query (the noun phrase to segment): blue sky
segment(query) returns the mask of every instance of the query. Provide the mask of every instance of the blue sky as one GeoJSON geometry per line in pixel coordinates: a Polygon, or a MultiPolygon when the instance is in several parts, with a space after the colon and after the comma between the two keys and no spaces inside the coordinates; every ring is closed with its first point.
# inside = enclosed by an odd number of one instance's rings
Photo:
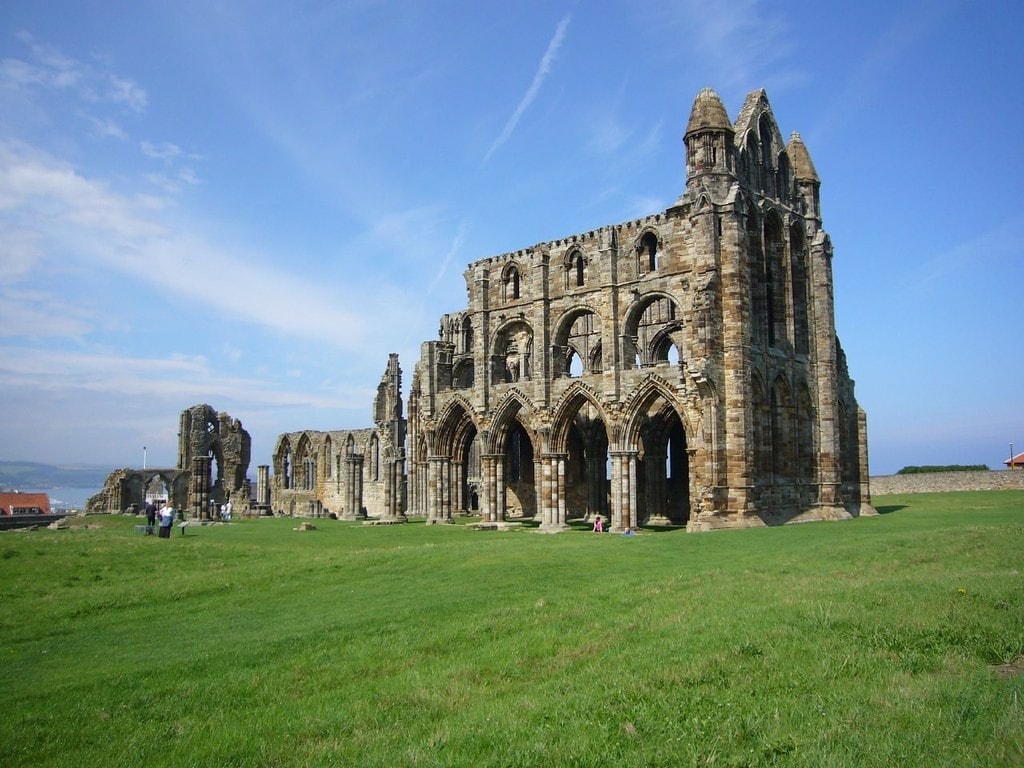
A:
{"type": "Polygon", "coordinates": [[[822,179],[822,218],[833,240],[837,326],[868,422],[872,474],[892,473],[906,464],[1001,463],[1013,442],[1024,451],[1024,371],[1020,298],[1024,280],[1024,158],[1018,136],[1024,117],[1024,10],[1010,2],[783,3],[609,0],[601,2],[156,2],[7,0],[0,16],[0,458],[136,466],[173,466],[179,413],[201,402],[240,418],[253,437],[253,476],[282,431],[368,426],[373,394],[390,352],[399,352],[407,387],[421,342],[436,336],[438,315],[466,306],[463,270],[470,261],[662,210],[685,189],[682,135],[693,99],[705,85],[716,89],[734,120],[747,92],[765,87],[784,136],[799,130],[822,179]]]}

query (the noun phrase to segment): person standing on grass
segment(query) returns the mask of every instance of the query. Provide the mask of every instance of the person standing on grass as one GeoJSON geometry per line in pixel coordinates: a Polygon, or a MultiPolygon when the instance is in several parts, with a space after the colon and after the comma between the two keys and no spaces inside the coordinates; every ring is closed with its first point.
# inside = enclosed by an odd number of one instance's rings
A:
{"type": "Polygon", "coordinates": [[[147,534],[152,534],[156,521],[156,515],[157,513],[155,504],[151,500],[146,503],[147,534]]]}
{"type": "Polygon", "coordinates": [[[171,527],[174,519],[174,509],[169,503],[161,509],[161,519],[159,536],[162,538],[170,538],[171,527]]]}
{"type": "Polygon", "coordinates": [[[594,520],[593,531],[598,533],[603,532],[603,521],[600,515],[596,515],[594,520]]]}

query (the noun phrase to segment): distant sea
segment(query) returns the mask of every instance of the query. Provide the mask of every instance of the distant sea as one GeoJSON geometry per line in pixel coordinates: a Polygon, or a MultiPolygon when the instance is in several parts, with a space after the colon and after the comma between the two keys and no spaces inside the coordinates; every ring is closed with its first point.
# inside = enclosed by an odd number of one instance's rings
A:
{"type": "Polygon", "coordinates": [[[98,493],[103,488],[97,487],[65,487],[39,488],[19,487],[21,492],[45,493],[49,496],[51,510],[71,509],[84,510],[86,502],[90,497],[98,493]]]}

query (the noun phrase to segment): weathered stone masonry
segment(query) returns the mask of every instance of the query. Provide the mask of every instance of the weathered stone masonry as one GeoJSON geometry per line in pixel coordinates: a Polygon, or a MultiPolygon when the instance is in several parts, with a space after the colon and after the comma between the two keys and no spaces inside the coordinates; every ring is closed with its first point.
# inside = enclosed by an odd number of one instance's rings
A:
{"type": "Polygon", "coordinates": [[[610,518],[612,531],[657,524],[685,525],[692,530],[842,518],[873,513],[868,489],[866,423],[835,332],[830,239],[822,227],[819,177],[798,133],[784,143],[764,91],[749,94],[734,124],[715,92],[707,88],[696,96],[684,137],[686,186],[678,200],[663,212],[476,261],[465,272],[469,306],[441,318],[438,339],[423,343],[413,375],[405,425],[397,357],[392,355],[374,406],[375,429],[282,434],[274,453],[273,507],[296,515],[334,512],[344,518],[424,516],[431,522],[449,522],[454,514],[473,513],[492,523],[509,517],[534,517],[545,531],[563,530],[572,517],[610,518]]]}
{"type": "Polygon", "coordinates": [[[326,431],[310,430],[284,434],[278,438],[273,457],[274,474],[271,486],[272,508],[279,513],[317,517],[329,514],[348,520],[364,519],[369,516],[396,522],[404,519],[405,499],[405,422],[401,392],[401,373],[397,355],[392,354],[373,403],[374,428],[326,431]]]}
{"type": "Polygon", "coordinates": [[[830,240],[822,227],[818,176],[798,133],[784,144],[764,91],[751,93],[733,125],[716,93],[707,88],[696,97],[685,135],[686,190],[673,206],[660,213],[477,261],[467,269],[468,308],[441,318],[440,339],[424,343],[413,377],[409,407],[409,511],[440,523],[463,511],[479,512],[489,522],[511,515],[538,516],[543,530],[561,530],[573,516],[608,515],[613,530],[658,523],[686,524],[692,530],[854,516],[869,512],[865,418],[856,401],[834,326],[830,240]]]}
{"type": "Polygon", "coordinates": [[[215,519],[220,506],[230,501],[235,514],[248,514],[251,501],[251,490],[247,474],[251,456],[251,438],[240,421],[201,403],[185,410],[180,415],[178,457],[176,468],[120,469],[109,474],[103,489],[87,501],[86,511],[92,513],[120,512],[133,507],[140,512],[148,499],[159,499],[167,502],[184,515],[197,519],[215,519]]]}

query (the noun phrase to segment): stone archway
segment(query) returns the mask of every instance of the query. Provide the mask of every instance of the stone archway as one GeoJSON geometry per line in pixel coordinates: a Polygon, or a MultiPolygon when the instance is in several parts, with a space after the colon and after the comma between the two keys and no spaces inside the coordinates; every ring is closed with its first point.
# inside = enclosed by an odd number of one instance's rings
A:
{"type": "Polygon", "coordinates": [[[610,452],[612,460],[612,529],[634,528],[643,525],[684,525],[690,518],[692,479],[686,421],[683,409],[673,396],[671,389],[652,379],[643,386],[632,400],[618,449],[610,452]]]}
{"type": "Polygon", "coordinates": [[[541,490],[542,526],[560,528],[565,526],[569,519],[581,517],[589,519],[596,515],[609,518],[608,479],[609,440],[605,414],[593,394],[581,386],[564,398],[553,419],[551,451],[542,458],[545,468],[545,484],[541,490]]]}

